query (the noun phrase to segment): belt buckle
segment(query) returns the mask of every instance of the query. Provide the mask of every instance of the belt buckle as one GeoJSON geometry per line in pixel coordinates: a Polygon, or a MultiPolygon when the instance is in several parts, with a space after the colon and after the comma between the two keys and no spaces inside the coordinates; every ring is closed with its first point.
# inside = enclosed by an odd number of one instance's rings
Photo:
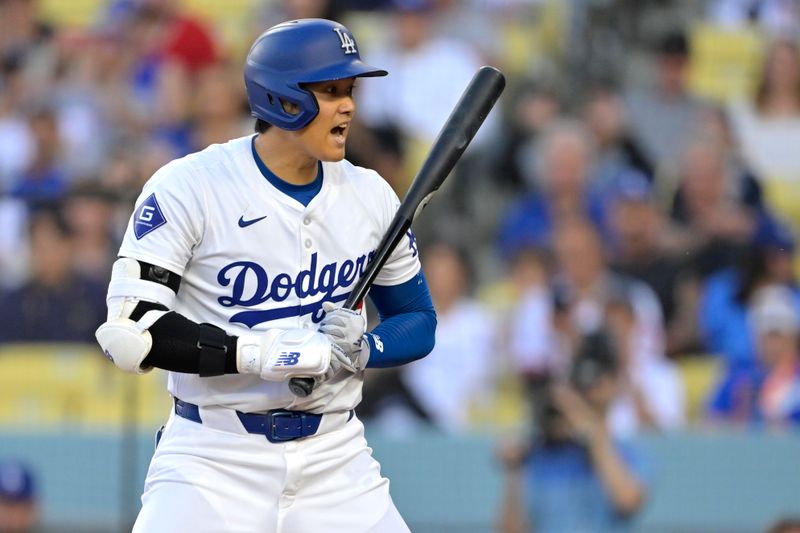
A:
{"type": "Polygon", "coordinates": [[[276,410],[269,413],[269,418],[268,439],[272,442],[287,442],[303,437],[303,422],[302,424],[303,413],[299,413],[286,410],[276,410]],[[275,420],[281,418],[296,419],[300,419],[300,426],[296,435],[292,435],[282,436],[278,434],[278,428],[275,420]]]}

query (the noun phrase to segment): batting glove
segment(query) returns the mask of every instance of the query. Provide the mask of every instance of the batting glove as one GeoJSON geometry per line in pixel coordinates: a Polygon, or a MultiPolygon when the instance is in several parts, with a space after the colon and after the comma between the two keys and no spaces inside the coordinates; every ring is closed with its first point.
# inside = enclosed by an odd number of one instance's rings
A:
{"type": "Polygon", "coordinates": [[[322,307],[326,314],[320,323],[319,332],[323,333],[339,350],[332,350],[331,366],[339,365],[335,372],[343,368],[353,373],[365,369],[369,354],[369,345],[364,337],[367,325],[366,320],[361,312],[339,307],[331,302],[323,302],[322,307]]]}

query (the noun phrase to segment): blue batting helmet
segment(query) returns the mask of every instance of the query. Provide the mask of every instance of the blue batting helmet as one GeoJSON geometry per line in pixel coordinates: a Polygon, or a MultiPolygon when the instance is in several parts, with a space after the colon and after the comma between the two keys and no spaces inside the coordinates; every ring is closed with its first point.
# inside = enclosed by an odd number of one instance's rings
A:
{"type": "Polygon", "coordinates": [[[300,19],[279,24],[269,29],[259,36],[248,53],[244,73],[247,95],[252,115],[285,130],[297,130],[303,128],[315,118],[319,110],[317,101],[311,92],[300,84],[343,79],[353,77],[385,76],[388,72],[368,65],[361,60],[355,39],[346,27],[336,22],[323,19],[300,19]],[[295,104],[299,111],[293,115],[284,109],[282,102],[295,104]]]}

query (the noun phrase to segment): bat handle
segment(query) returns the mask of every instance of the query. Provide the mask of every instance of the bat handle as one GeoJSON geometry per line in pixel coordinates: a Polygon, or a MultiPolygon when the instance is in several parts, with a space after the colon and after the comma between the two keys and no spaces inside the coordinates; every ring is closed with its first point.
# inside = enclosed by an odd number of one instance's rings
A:
{"type": "MultiPolygon", "coordinates": [[[[289,389],[295,396],[303,398],[309,396],[314,389],[315,381],[313,378],[306,378],[296,377],[289,380],[289,389]]],[[[367,291],[366,289],[369,285],[366,278],[360,278],[355,288],[350,294],[343,307],[349,309],[355,309],[357,303],[361,301],[365,296],[367,291]]]]}
{"type": "Polygon", "coordinates": [[[312,393],[314,386],[314,378],[297,378],[292,378],[289,382],[289,386],[290,390],[295,396],[300,397],[306,397],[312,393]]]}

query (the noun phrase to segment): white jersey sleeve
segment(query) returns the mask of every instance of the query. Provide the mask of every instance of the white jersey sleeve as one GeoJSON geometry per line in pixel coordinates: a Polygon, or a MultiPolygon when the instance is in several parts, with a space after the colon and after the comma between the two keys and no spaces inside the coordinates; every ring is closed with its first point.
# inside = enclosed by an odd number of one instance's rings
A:
{"type": "Polygon", "coordinates": [[[205,211],[199,187],[192,187],[187,165],[184,160],[178,160],[161,167],[146,184],[138,199],[124,236],[119,255],[137,259],[161,266],[179,275],[183,275],[185,267],[189,261],[195,247],[202,240],[205,211]]]}
{"type": "MultiPolygon", "coordinates": [[[[409,228],[375,279],[375,284],[387,286],[397,285],[406,282],[418,273],[421,267],[416,239],[413,233],[409,228]]],[[[400,200],[388,183],[381,178],[382,190],[381,216],[383,225],[383,232],[387,231],[396,212],[400,205],[400,200]]]]}

